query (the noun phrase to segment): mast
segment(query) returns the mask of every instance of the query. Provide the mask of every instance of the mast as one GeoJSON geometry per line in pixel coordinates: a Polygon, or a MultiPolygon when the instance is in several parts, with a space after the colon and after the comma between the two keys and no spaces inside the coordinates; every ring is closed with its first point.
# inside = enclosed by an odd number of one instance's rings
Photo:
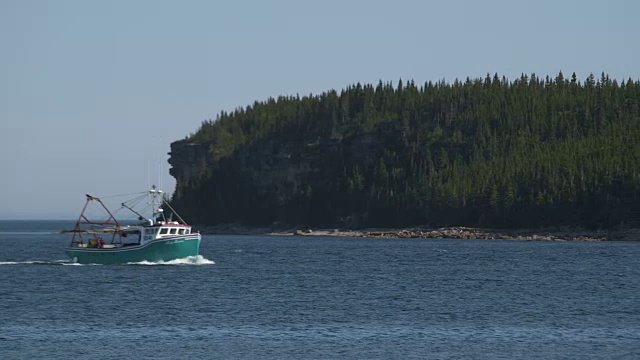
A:
{"type": "Polygon", "coordinates": [[[154,224],[158,218],[162,218],[164,222],[166,220],[164,216],[162,207],[163,201],[162,197],[163,195],[163,191],[155,188],[157,187],[154,184],[149,192],[150,198],[150,205],[152,209],[152,215],[151,224],[154,224]]]}

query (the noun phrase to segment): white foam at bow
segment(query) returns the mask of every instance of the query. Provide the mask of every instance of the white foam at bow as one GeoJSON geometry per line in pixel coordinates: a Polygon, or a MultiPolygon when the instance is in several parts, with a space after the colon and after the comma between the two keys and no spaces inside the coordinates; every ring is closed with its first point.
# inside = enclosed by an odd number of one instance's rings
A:
{"type": "Polygon", "coordinates": [[[145,261],[128,263],[126,264],[133,265],[147,265],[151,266],[156,265],[208,265],[215,264],[214,261],[209,260],[205,258],[201,255],[195,256],[189,256],[184,258],[176,259],[168,261],[156,261],[158,262],[145,261]]]}

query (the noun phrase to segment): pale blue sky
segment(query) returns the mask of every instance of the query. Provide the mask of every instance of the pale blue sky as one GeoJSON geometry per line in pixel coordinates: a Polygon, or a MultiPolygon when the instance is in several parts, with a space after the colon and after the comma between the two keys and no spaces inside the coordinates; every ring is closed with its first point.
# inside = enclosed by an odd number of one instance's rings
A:
{"type": "Polygon", "coordinates": [[[418,83],[431,80],[479,77],[497,72],[512,79],[522,74],[555,75],[561,69],[568,77],[574,70],[582,81],[591,71],[598,76],[603,70],[616,79],[640,78],[639,1],[546,0],[358,1],[266,1],[92,1],[86,0],[64,1],[0,0],[0,219],[74,219],[83,204],[85,192],[99,196],[146,190],[150,163],[156,180],[161,157],[164,189],[172,191],[176,183],[168,174],[167,155],[170,143],[196,131],[203,120],[213,118],[222,110],[231,110],[271,96],[316,93],[356,83],[413,79],[418,83]]]}

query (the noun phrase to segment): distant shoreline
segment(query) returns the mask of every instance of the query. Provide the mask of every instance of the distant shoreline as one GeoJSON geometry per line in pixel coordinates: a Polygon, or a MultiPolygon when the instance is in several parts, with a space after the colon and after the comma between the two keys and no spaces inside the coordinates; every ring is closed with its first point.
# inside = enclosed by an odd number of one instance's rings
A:
{"type": "Polygon", "coordinates": [[[215,235],[260,235],[283,236],[323,236],[346,237],[384,238],[452,239],[485,240],[516,240],[539,241],[575,241],[590,242],[613,241],[640,241],[640,229],[635,228],[620,230],[592,230],[560,228],[556,229],[491,229],[464,227],[424,228],[424,227],[389,229],[370,228],[366,229],[341,229],[335,228],[327,229],[305,228],[277,229],[266,227],[248,227],[235,224],[225,224],[214,226],[194,226],[194,229],[204,234],[215,235]]]}

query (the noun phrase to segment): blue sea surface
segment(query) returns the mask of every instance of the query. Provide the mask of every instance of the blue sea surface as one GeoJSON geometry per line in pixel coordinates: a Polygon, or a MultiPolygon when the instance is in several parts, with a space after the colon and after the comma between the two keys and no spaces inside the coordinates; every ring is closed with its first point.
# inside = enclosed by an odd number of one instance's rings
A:
{"type": "Polygon", "coordinates": [[[71,265],[62,252],[70,237],[54,232],[74,226],[72,222],[36,221],[0,221],[0,359],[146,359],[329,359],[408,358],[427,359],[558,359],[640,359],[640,243],[609,242],[605,243],[552,242],[252,236],[203,236],[201,257],[165,264],[148,263],[124,265],[71,265]]]}

